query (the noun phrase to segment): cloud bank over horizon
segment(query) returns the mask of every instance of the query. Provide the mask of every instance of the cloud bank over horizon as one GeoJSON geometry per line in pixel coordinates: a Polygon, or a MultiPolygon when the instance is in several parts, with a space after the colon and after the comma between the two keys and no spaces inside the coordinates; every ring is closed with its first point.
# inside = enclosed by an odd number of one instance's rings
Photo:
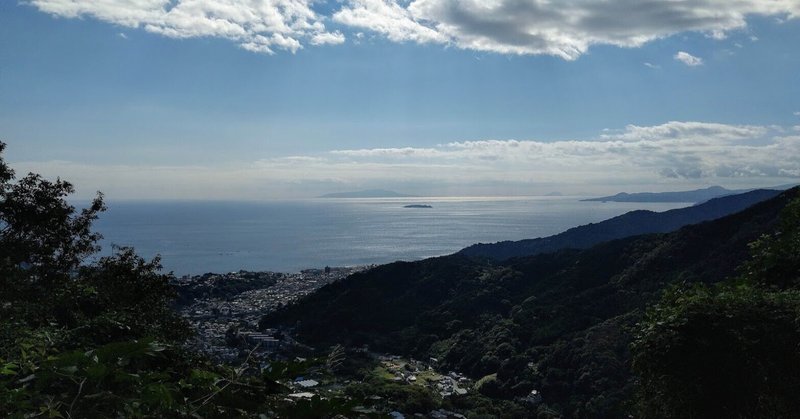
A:
{"type": "MultiPolygon", "coordinates": [[[[249,51],[271,54],[280,49],[294,53],[307,45],[332,45],[345,43],[347,31],[352,31],[356,43],[362,31],[367,31],[394,42],[409,42],[450,46],[466,50],[517,55],[550,55],[574,61],[595,45],[608,45],[626,48],[640,47],[649,42],[682,33],[700,33],[715,39],[724,39],[731,31],[747,30],[747,19],[756,16],[788,20],[800,17],[800,0],[686,0],[668,1],[646,0],[612,0],[601,2],[589,0],[567,0],[558,2],[507,0],[345,0],[340,2],[305,0],[24,0],[41,11],[58,17],[73,18],[89,17],[129,28],[138,28],[172,38],[216,37],[230,40],[249,51]]],[[[684,52],[678,59],[689,65],[700,65],[684,52]]]]}
{"type": "Polygon", "coordinates": [[[150,198],[264,199],[313,197],[328,192],[378,187],[422,195],[521,195],[542,194],[556,190],[569,194],[604,194],[622,191],[673,190],[720,184],[727,187],[759,187],[800,182],[800,129],[789,127],[670,121],[656,126],[630,125],[618,130],[605,130],[595,138],[584,140],[482,140],[453,142],[426,147],[340,149],[314,155],[269,157],[254,161],[214,166],[153,166],[93,165],[63,161],[11,163],[19,172],[32,171],[51,177],[59,176],[74,182],[84,197],[99,189],[118,199],[150,198]]]}

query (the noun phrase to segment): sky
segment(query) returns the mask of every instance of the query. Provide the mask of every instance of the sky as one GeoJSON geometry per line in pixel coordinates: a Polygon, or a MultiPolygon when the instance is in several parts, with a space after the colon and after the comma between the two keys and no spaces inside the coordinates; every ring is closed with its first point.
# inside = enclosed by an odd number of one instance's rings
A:
{"type": "Polygon", "coordinates": [[[4,158],[21,174],[30,171],[73,181],[81,198],[101,190],[111,199],[295,199],[342,191],[379,188],[420,195],[534,195],[555,192],[580,195],[689,189],[718,185],[735,189],[800,183],[800,0],[561,0],[5,0],[0,3],[0,140],[8,144],[4,158]]]}

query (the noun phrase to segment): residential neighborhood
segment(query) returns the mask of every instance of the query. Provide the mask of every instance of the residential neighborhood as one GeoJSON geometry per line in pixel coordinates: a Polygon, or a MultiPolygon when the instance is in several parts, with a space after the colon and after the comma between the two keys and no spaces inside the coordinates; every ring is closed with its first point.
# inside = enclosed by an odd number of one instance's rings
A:
{"type": "Polygon", "coordinates": [[[328,267],[321,269],[308,269],[293,273],[259,272],[240,271],[223,274],[209,274],[181,277],[174,280],[179,296],[178,310],[197,331],[197,336],[191,340],[191,346],[221,361],[233,362],[238,359],[249,349],[256,348],[259,353],[276,352],[284,345],[296,345],[290,337],[275,330],[259,331],[257,327],[259,319],[265,314],[288,304],[326,285],[340,280],[369,266],[350,267],[328,267]]]}

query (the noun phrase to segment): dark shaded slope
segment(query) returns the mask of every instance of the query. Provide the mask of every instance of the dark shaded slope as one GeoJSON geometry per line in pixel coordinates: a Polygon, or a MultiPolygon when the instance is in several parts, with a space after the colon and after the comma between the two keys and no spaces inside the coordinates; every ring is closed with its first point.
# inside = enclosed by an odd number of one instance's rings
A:
{"type": "Polygon", "coordinates": [[[543,238],[500,242],[492,244],[475,244],[457,252],[462,255],[487,257],[499,260],[550,252],[565,248],[584,249],[602,242],[641,234],[670,232],[684,226],[718,218],[738,212],[754,204],[777,196],[782,191],[768,190],[756,190],[747,193],[716,198],[698,205],[661,212],[655,212],[642,210],[634,211],[600,222],[576,227],[559,234],[543,238]]]}
{"type": "Polygon", "coordinates": [[[715,282],[731,275],[746,256],[749,242],[774,228],[779,213],[791,197],[799,196],[797,188],[739,213],[713,221],[685,227],[675,233],[633,237],[605,243],[584,251],[572,250],[515,259],[499,264],[456,256],[385,265],[323,288],[295,305],[265,318],[261,325],[294,324],[300,340],[319,345],[338,343],[367,344],[377,350],[423,357],[438,357],[443,368],[459,370],[476,378],[496,372],[495,387],[483,391],[497,397],[511,397],[539,389],[547,406],[571,417],[622,417],[631,382],[628,347],[630,340],[627,327],[637,322],[642,308],[657,297],[667,284],[678,282],[715,282]]]}

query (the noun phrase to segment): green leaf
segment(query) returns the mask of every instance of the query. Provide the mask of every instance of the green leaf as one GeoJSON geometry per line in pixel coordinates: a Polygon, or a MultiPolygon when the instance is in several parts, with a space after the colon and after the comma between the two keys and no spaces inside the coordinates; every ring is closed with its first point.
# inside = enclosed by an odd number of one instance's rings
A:
{"type": "Polygon", "coordinates": [[[17,373],[18,365],[14,363],[6,363],[6,364],[1,367],[3,368],[0,368],[0,375],[16,375],[17,373]]]}

